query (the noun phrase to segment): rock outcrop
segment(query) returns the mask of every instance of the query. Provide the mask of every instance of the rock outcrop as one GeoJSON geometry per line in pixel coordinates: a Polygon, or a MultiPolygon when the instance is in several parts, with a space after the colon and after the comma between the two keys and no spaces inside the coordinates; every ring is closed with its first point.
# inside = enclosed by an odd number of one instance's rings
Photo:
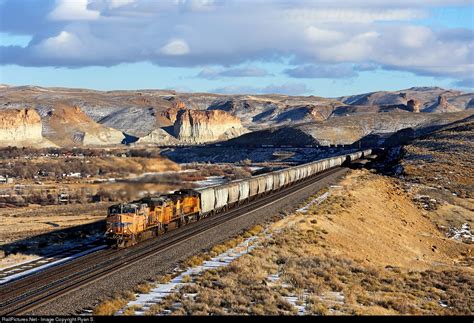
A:
{"type": "Polygon", "coordinates": [[[43,139],[42,132],[42,124],[41,119],[37,112],[33,109],[7,109],[5,110],[0,110],[0,146],[36,146],[40,147],[47,146],[55,146],[43,139]]]}
{"type": "Polygon", "coordinates": [[[466,108],[467,109],[473,109],[474,107],[474,98],[473,98],[467,103],[466,108]]]}
{"type": "Polygon", "coordinates": [[[177,118],[174,124],[174,134],[177,139],[182,142],[195,144],[215,141],[233,138],[248,131],[242,126],[240,119],[222,110],[180,110],[177,115],[177,118]]]}
{"type": "Polygon", "coordinates": [[[442,113],[449,112],[455,112],[459,111],[459,109],[449,103],[445,95],[442,94],[438,96],[437,102],[432,105],[425,110],[428,112],[442,113]]]}
{"type": "Polygon", "coordinates": [[[153,130],[152,132],[145,136],[140,138],[136,143],[138,145],[174,145],[179,143],[179,141],[164,130],[160,128],[153,130]]]}
{"type": "Polygon", "coordinates": [[[410,112],[419,113],[421,108],[421,102],[415,99],[410,99],[407,103],[407,107],[410,112]]]}
{"type": "Polygon", "coordinates": [[[163,116],[167,119],[168,119],[173,125],[176,120],[178,113],[182,110],[186,110],[186,105],[181,101],[177,101],[173,103],[173,106],[169,108],[162,113],[163,116]]]}

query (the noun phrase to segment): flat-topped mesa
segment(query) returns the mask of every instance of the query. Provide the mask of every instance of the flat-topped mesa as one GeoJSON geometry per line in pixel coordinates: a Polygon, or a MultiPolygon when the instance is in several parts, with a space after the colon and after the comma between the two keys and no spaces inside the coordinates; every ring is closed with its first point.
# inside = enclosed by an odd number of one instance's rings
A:
{"type": "Polygon", "coordinates": [[[3,146],[7,144],[14,146],[17,142],[34,144],[43,140],[42,133],[42,124],[41,119],[37,112],[33,109],[8,109],[4,110],[0,110],[0,144],[3,146]]]}
{"type": "Polygon", "coordinates": [[[202,143],[233,138],[238,136],[248,131],[242,126],[240,119],[222,110],[180,110],[177,115],[174,125],[174,134],[177,139],[185,143],[202,143]]]}

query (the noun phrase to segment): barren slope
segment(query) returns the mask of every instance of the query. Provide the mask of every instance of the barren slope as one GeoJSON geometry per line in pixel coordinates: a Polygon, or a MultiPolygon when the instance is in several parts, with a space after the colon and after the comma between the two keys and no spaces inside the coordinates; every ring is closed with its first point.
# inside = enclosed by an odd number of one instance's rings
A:
{"type": "Polygon", "coordinates": [[[44,136],[61,146],[75,146],[79,145],[90,146],[116,145],[121,143],[124,138],[122,132],[114,129],[105,127],[93,121],[76,106],[72,107],[65,104],[58,103],[51,109],[43,110],[43,132],[44,136]]]}

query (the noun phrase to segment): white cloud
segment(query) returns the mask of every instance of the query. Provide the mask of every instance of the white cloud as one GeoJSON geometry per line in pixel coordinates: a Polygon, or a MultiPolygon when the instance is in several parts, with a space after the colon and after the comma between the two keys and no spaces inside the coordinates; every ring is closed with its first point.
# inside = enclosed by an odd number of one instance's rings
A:
{"type": "Polygon", "coordinates": [[[213,9],[215,4],[215,0],[176,0],[177,3],[182,9],[194,11],[208,11],[213,9]]]}
{"type": "Polygon", "coordinates": [[[309,26],[305,31],[307,37],[309,41],[317,43],[336,42],[340,41],[344,38],[344,34],[338,31],[326,29],[318,28],[313,26],[309,26]]]}
{"type": "MultiPolygon", "coordinates": [[[[291,75],[329,75],[330,71],[338,75],[352,75],[344,66],[351,65],[408,71],[421,75],[448,77],[464,80],[473,75],[474,33],[471,29],[433,27],[417,24],[418,19],[428,16],[432,7],[453,3],[470,7],[470,2],[463,0],[448,0],[396,1],[356,0],[352,1],[334,0],[309,1],[305,0],[282,1],[194,0],[57,0],[54,9],[41,17],[35,25],[42,28],[31,28],[32,41],[24,48],[12,48],[2,51],[1,64],[18,64],[30,66],[58,66],[73,67],[94,65],[109,66],[120,63],[148,61],[161,66],[201,67],[213,65],[214,70],[203,70],[199,77],[211,78],[267,75],[264,71],[248,68],[261,62],[291,62],[295,71],[291,75]]],[[[22,12],[15,12],[14,18],[8,18],[9,32],[14,33],[16,27],[24,33],[30,14],[22,16],[22,12]],[[17,21],[26,21],[20,25],[17,21]]],[[[0,0],[0,11],[6,2],[14,4],[20,0],[0,0]]]]}
{"type": "Polygon", "coordinates": [[[307,65],[299,66],[295,68],[285,70],[286,74],[292,77],[299,78],[326,78],[330,79],[343,78],[348,78],[357,76],[357,74],[352,66],[347,64],[338,64],[336,65],[324,65],[320,66],[314,65],[307,65]]]}
{"type": "Polygon", "coordinates": [[[135,0],[108,0],[108,5],[110,9],[114,9],[125,6],[130,4],[135,3],[135,0]]]}
{"type": "Polygon", "coordinates": [[[163,55],[178,56],[185,55],[189,53],[190,52],[188,44],[183,40],[177,39],[173,40],[172,40],[160,49],[160,53],[165,54],[163,55]]]}
{"type": "Polygon", "coordinates": [[[61,31],[58,35],[48,38],[41,43],[37,47],[39,51],[42,55],[54,56],[69,55],[77,55],[81,50],[81,43],[77,36],[72,33],[65,31],[61,31]]]}
{"type": "Polygon", "coordinates": [[[433,33],[429,28],[422,26],[406,26],[402,28],[400,40],[400,44],[407,47],[414,48],[420,48],[424,47],[428,43],[434,41],[434,37],[433,33]]]}
{"type": "Polygon", "coordinates": [[[361,62],[370,58],[377,49],[378,49],[377,44],[379,38],[382,37],[380,33],[376,31],[367,31],[362,33],[353,35],[349,40],[340,42],[332,46],[327,46],[316,49],[315,56],[323,61],[334,62],[361,62]]]}
{"type": "Polygon", "coordinates": [[[248,67],[243,67],[227,69],[220,69],[205,67],[196,77],[211,79],[217,79],[223,77],[261,77],[269,75],[267,71],[263,69],[255,67],[247,66],[248,67]]]}
{"type": "Polygon", "coordinates": [[[333,22],[368,23],[378,21],[391,21],[410,20],[423,18],[426,16],[424,12],[418,9],[391,9],[379,8],[375,9],[371,8],[322,8],[310,9],[306,8],[290,9],[282,12],[281,17],[285,19],[302,22],[302,21],[310,23],[313,22],[333,22]]]}
{"type": "Polygon", "coordinates": [[[90,10],[87,8],[89,1],[87,0],[56,0],[57,5],[53,11],[49,14],[49,18],[53,20],[91,20],[98,19],[100,15],[100,11],[90,10]]]}

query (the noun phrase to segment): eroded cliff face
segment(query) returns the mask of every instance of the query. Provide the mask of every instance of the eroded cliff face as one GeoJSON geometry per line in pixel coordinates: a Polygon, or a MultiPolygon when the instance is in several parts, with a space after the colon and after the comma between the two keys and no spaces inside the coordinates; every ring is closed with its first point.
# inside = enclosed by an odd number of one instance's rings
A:
{"type": "Polygon", "coordinates": [[[28,146],[43,143],[44,139],[42,136],[42,126],[41,119],[37,112],[33,109],[8,109],[6,110],[0,110],[0,146],[28,146]]]}
{"type": "Polygon", "coordinates": [[[64,104],[57,104],[47,112],[43,119],[44,123],[44,127],[43,132],[47,138],[61,146],[74,146],[78,145],[89,146],[104,146],[121,144],[125,137],[122,132],[104,126],[94,121],[90,118],[77,106],[71,106],[64,104]]]}
{"type": "Polygon", "coordinates": [[[180,110],[177,115],[174,125],[174,134],[177,139],[184,143],[202,143],[228,139],[229,139],[240,135],[248,131],[242,125],[240,119],[224,111],[218,110],[180,110]]]}

